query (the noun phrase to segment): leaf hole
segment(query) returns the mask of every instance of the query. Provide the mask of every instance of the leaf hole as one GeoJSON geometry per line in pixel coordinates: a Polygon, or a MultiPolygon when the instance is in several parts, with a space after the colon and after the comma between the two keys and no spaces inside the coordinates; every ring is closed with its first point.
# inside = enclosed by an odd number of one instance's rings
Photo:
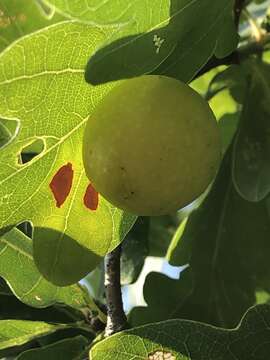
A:
{"type": "Polygon", "coordinates": [[[44,151],[45,147],[44,141],[40,138],[33,140],[21,149],[21,151],[18,156],[18,161],[19,165],[22,165],[30,162],[44,151]]]}
{"type": "Polygon", "coordinates": [[[27,236],[30,238],[32,238],[33,232],[33,226],[31,222],[29,221],[24,221],[17,225],[17,228],[27,236]]]}

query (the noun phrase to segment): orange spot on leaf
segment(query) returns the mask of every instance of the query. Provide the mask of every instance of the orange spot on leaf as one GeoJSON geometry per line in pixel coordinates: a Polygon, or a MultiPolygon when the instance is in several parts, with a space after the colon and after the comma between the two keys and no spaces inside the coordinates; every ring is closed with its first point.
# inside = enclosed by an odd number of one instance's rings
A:
{"type": "Polygon", "coordinates": [[[88,209],[92,210],[96,210],[98,206],[98,193],[91,184],[89,184],[86,190],[84,197],[84,204],[88,209]]]}
{"type": "Polygon", "coordinates": [[[74,172],[72,168],[72,164],[71,163],[67,163],[67,164],[61,167],[54,176],[52,180],[49,185],[52,192],[56,201],[56,205],[59,209],[62,206],[69,194],[72,186],[73,176],[74,172]]]}

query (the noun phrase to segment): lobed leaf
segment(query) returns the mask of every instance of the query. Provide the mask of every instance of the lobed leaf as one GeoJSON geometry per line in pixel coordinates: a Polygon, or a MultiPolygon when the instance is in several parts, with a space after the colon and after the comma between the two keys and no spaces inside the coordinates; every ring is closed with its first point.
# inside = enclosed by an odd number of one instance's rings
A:
{"type": "Polygon", "coordinates": [[[99,3],[94,2],[81,4],[70,1],[55,0],[52,3],[72,17],[100,24],[115,24],[115,30],[112,35],[104,45],[98,49],[90,59],[86,69],[86,81],[96,84],[119,79],[132,77],[155,71],[160,74],[176,77],[184,81],[189,81],[209,59],[213,55],[225,15],[232,9],[233,0],[224,0],[213,2],[209,0],[200,1],[196,0],[187,0],[183,1],[173,0],[156,0],[150,3],[140,0],[128,4],[124,1],[117,1],[113,0],[99,3]],[[194,14],[200,14],[199,20],[194,19],[194,14]]]}
{"type": "Polygon", "coordinates": [[[118,333],[96,344],[90,351],[90,360],[112,360],[116,359],[123,360],[136,360],[143,359],[154,360],[158,359],[179,360],[190,360],[194,359],[199,360],[223,360],[234,359],[257,360],[263,360],[267,359],[270,349],[270,305],[259,305],[250,309],[245,315],[238,327],[231,330],[227,330],[196,322],[185,320],[169,320],[150,324],[118,333]]]}
{"type": "MultiPolygon", "coordinates": [[[[83,130],[88,117],[101,99],[115,84],[110,84],[94,87],[84,83],[84,67],[88,55],[109,36],[110,29],[105,30],[72,22],[63,22],[32,34],[17,41],[0,55],[0,93],[2,100],[0,106],[0,117],[17,121],[19,125],[17,136],[0,151],[1,172],[0,177],[0,228],[4,231],[26,219],[34,224],[34,258],[39,270],[45,278],[57,285],[64,286],[76,282],[97,266],[103,256],[117,246],[123,239],[135,220],[135,217],[116,208],[100,197],[98,208],[94,210],[88,208],[84,202],[84,196],[89,184],[84,172],[81,150],[83,130]],[[60,168],[71,163],[73,178],[62,180],[72,182],[70,191],[63,204],[57,207],[55,195],[51,189],[50,184],[60,168]],[[29,162],[22,164],[17,160],[24,148],[37,140],[43,141],[43,150],[29,162]]],[[[60,184],[58,190],[61,194],[62,188],[60,184]]]]}

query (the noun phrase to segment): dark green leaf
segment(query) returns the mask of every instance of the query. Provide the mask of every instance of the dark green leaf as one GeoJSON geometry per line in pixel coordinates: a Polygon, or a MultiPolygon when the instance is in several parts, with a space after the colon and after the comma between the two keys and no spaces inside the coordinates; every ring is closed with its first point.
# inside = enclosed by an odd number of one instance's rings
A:
{"type": "Polygon", "coordinates": [[[149,255],[154,256],[161,257],[165,256],[169,245],[174,234],[178,226],[179,222],[178,216],[176,214],[168,215],[156,217],[150,217],[149,240],[149,255]]]}
{"type": "MultiPolygon", "coordinates": [[[[267,289],[269,285],[270,272],[268,261],[270,255],[269,238],[270,229],[269,216],[265,202],[251,203],[242,199],[234,189],[231,178],[231,153],[230,149],[224,160],[216,180],[207,197],[199,208],[190,215],[181,238],[171,255],[170,262],[174,265],[183,265],[188,262],[192,270],[194,283],[192,295],[186,301],[179,313],[181,317],[207,322],[216,325],[227,327],[235,326],[247,308],[255,304],[255,297],[257,289],[267,289]]],[[[163,293],[161,286],[158,292],[163,293]]]]}
{"type": "Polygon", "coordinates": [[[161,359],[176,360],[230,360],[234,359],[249,360],[264,360],[268,359],[270,351],[270,305],[260,305],[253,308],[248,311],[238,327],[232,330],[228,330],[186,320],[170,320],[152,324],[121,332],[110,337],[100,342],[91,349],[90,354],[90,360],[134,360],[140,359],[157,360],[161,359]]]}
{"type": "Polygon", "coordinates": [[[223,155],[224,154],[225,154],[231,143],[236,133],[238,128],[239,120],[241,113],[239,112],[235,112],[237,113],[227,114],[223,115],[220,119],[218,123],[220,130],[222,138],[223,155]]]}
{"type": "Polygon", "coordinates": [[[235,141],[233,163],[233,178],[234,184],[237,190],[242,197],[250,201],[260,201],[268,195],[270,190],[270,94],[270,65],[264,63],[252,61],[247,64],[247,66],[250,76],[249,88],[245,100],[238,135],[235,141]]]}
{"type": "MultiPolygon", "coordinates": [[[[189,81],[207,61],[213,54],[225,15],[232,8],[233,0],[227,0],[214,1],[208,0],[203,1],[189,0],[181,1],[177,0],[171,1],[164,1],[156,0],[150,4],[146,2],[134,2],[127,8],[127,3],[123,1],[111,2],[105,13],[103,10],[103,16],[107,17],[107,23],[112,23],[109,8],[115,13],[119,8],[119,14],[123,13],[123,17],[127,23],[120,22],[124,20],[119,15],[117,20],[118,28],[113,33],[111,39],[90,58],[86,70],[86,80],[95,84],[123,78],[133,77],[146,73],[152,72],[161,64],[161,68],[156,73],[177,77],[184,81],[189,81]],[[200,14],[199,20],[194,22],[194,14],[200,14]]],[[[87,11],[88,20],[99,21],[102,7],[98,7],[96,11],[87,11]]],[[[68,4],[62,0],[61,3],[68,4]]]]}
{"type": "Polygon", "coordinates": [[[215,51],[215,56],[218,58],[223,58],[231,54],[237,47],[239,39],[239,35],[236,31],[236,26],[234,22],[234,16],[232,7],[229,7],[225,15],[222,23],[220,29],[221,27],[220,35],[218,39],[217,44],[215,51]]]}
{"type": "Polygon", "coordinates": [[[149,226],[149,218],[145,217],[139,217],[135,224],[126,237],[122,244],[121,259],[121,284],[124,285],[130,284],[136,281],[141,271],[144,264],[144,261],[149,252],[148,246],[149,226]]]}
{"type": "Polygon", "coordinates": [[[35,349],[27,350],[29,351],[24,352],[17,357],[17,360],[74,360],[78,360],[79,356],[84,353],[86,347],[88,343],[87,339],[82,336],[78,336],[76,337],[62,340],[53,344],[39,348],[35,349]]]}
{"type": "Polygon", "coordinates": [[[241,66],[237,65],[231,65],[223,71],[217,73],[215,77],[210,82],[206,96],[208,100],[214,96],[221,91],[228,88],[233,98],[238,102],[242,104],[246,93],[247,82],[246,75],[241,66]]]}
{"type": "Polygon", "coordinates": [[[148,306],[146,307],[136,307],[132,309],[129,315],[129,321],[133,327],[162,320],[173,319],[181,317],[181,308],[186,300],[192,293],[192,275],[190,269],[185,269],[180,276],[180,280],[171,279],[163,274],[155,272],[151,272],[147,277],[144,284],[144,298],[148,306]]]}
{"type": "Polygon", "coordinates": [[[3,320],[17,319],[24,320],[33,320],[57,323],[70,323],[76,320],[84,320],[82,312],[76,311],[69,307],[59,306],[52,306],[45,308],[36,308],[27,305],[20,301],[14,296],[12,294],[8,295],[0,295],[0,319],[3,320]]]}

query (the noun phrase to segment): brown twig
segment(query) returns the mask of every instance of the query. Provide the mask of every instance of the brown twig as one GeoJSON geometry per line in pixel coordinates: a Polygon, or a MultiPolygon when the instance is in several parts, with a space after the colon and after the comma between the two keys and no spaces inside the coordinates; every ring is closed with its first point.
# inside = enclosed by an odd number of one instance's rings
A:
{"type": "Polygon", "coordinates": [[[117,332],[122,330],[126,327],[127,321],[126,316],[123,309],[123,304],[121,291],[120,278],[120,264],[121,248],[121,244],[117,248],[110,253],[106,255],[105,260],[105,288],[106,292],[107,312],[107,323],[105,331],[105,336],[109,336],[117,332]]]}

